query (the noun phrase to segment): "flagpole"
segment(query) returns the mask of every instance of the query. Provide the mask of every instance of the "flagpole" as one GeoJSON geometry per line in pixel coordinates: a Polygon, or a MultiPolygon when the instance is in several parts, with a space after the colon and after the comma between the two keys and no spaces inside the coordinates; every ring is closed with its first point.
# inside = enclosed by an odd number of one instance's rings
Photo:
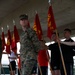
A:
{"type": "Polygon", "coordinates": [[[51,0],[48,0],[49,5],[51,2],[51,0]]]}
{"type": "MultiPolygon", "coordinates": [[[[61,48],[59,41],[58,44],[60,52],[62,62],[65,75],[67,75],[66,69],[63,56],[61,48]]],[[[52,9],[51,7],[52,16],[51,20],[53,20],[54,22],[54,23],[52,21],[53,26],[54,25],[54,29],[52,31],[56,29],[56,35],[58,39],[58,36],[56,27],[54,19],[52,9]]],[[[49,1],[49,5],[51,5],[51,4],[50,0],[49,1]]],[[[49,37],[50,37],[50,36],[49,35],[49,37]]]]}
{"type": "Polygon", "coordinates": [[[40,71],[40,75],[42,75],[42,71],[39,64],[38,59],[37,57],[37,60],[38,64],[37,62],[39,70],[40,71]]]}
{"type": "Polygon", "coordinates": [[[52,3],[51,0],[48,0],[49,5],[53,4],[52,3]]]}
{"type": "MultiPolygon", "coordinates": [[[[13,25],[17,25],[15,23],[15,20],[13,20],[13,25]]],[[[20,75],[21,75],[21,72],[19,68],[18,67],[19,71],[20,75]]],[[[17,64],[18,62],[16,58],[17,64]]],[[[16,42],[16,44],[17,44],[17,43],[16,42]]]]}
{"type": "MultiPolygon", "coordinates": [[[[62,63],[65,75],[67,75],[67,73],[65,65],[63,56],[61,48],[59,41],[58,42],[58,44],[60,52],[62,63]]],[[[56,28],[56,34],[58,40],[58,34],[57,29],[56,28]]]]}
{"type": "MultiPolygon", "coordinates": [[[[47,49],[46,53],[48,61],[50,68],[51,74],[52,72],[52,68],[50,62],[50,56],[48,51],[47,49]]],[[[42,35],[43,39],[44,41],[44,37],[42,35]]]]}
{"type": "MultiPolygon", "coordinates": [[[[21,72],[19,67],[18,67],[20,75],[21,75],[21,72]]],[[[17,63],[18,65],[18,62],[16,58],[17,63]]]]}
{"type": "MultiPolygon", "coordinates": [[[[47,53],[49,62],[50,68],[51,73],[53,74],[52,69],[50,62],[50,57],[48,51],[47,53]]],[[[52,0],[48,0],[49,6],[52,4],[51,1],[52,0]]]]}
{"type": "Polygon", "coordinates": [[[49,63],[50,69],[50,70],[52,74],[53,75],[52,68],[50,63],[50,59],[51,59],[49,54],[48,49],[46,53],[47,55],[49,63]]]}
{"type": "MultiPolygon", "coordinates": [[[[42,75],[42,72],[40,67],[39,62],[38,62],[38,66],[41,74],[42,75]]],[[[48,46],[44,45],[46,46],[44,49],[46,50],[48,48],[45,48],[48,46]]],[[[38,60],[38,59],[37,57],[37,62],[38,60]]],[[[42,39],[44,40],[43,37],[42,39]]]]}
{"type": "MultiPolygon", "coordinates": [[[[12,74],[10,75],[13,75],[12,67],[11,64],[10,64],[9,64],[11,71],[12,74]]],[[[7,54],[9,62],[10,63],[9,56],[7,52],[4,54],[7,54]]],[[[3,70],[2,68],[3,72],[5,71],[3,70]]],[[[5,75],[5,73],[3,74],[5,75]]]]}
{"type": "MultiPolygon", "coordinates": [[[[52,70],[50,62],[50,56],[48,51],[48,49],[46,53],[48,61],[50,68],[51,74],[52,72],[52,70]]],[[[44,41],[44,36],[42,34],[42,38],[44,41]]]]}
{"type": "MultiPolygon", "coordinates": [[[[9,61],[10,64],[9,64],[11,71],[12,75],[13,75],[13,72],[12,67],[10,61],[10,60],[9,61]]],[[[7,52],[8,58],[9,60],[10,59],[12,59],[10,58],[9,57],[8,53],[7,52]]]]}
{"type": "MultiPolygon", "coordinates": [[[[2,50],[1,52],[0,59],[1,57],[2,59],[2,50]]],[[[3,27],[1,27],[2,33],[3,31],[3,27]]],[[[1,62],[1,58],[0,60],[0,64],[1,62]]]]}
{"type": "MultiPolygon", "coordinates": [[[[20,75],[21,75],[21,71],[20,71],[19,67],[18,67],[20,75]]],[[[16,58],[17,63],[18,65],[18,62],[16,58]]]]}
{"type": "MultiPolygon", "coordinates": [[[[1,67],[4,74],[5,75],[5,72],[2,66],[2,64],[0,64],[1,67]]],[[[1,75],[1,72],[0,74],[1,75]]]]}
{"type": "MultiPolygon", "coordinates": [[[[16,43],[19,42],[20,38],[19,35],[15,22],[15,20],[13,20],[14,30],[15,31],[13,31],[16,43]]],[[[29,26],[30,26],[30,25],[29,24],[29,26]]]]}
{"type": "MultiPolygon", "coordinates": [[[[40,40],[41,37],[40,38],[39,35],[41,36],[42,34],[42,31],[40,23],[38,13],[36,9],[35,13],[36,13],[34,22],[33,29],[34,30],[35,30],[39,40],[40,40]],[[38,30],[39,30],[39,31],[38,32],[38,30]],[[40,30],[40,33],[39,32],[40,30]]],[[[40,71],[40,75],[42,75],[42,71],[40,65],[38,61],[38,57],[37,56],[37,60],[39,71],[40,71]]]]}
{"type": "Polygon", "coordinates": [[[46,53],[47,55],[48,61],[50,68],[51,74],[52,72],[52,70],[50,62],[50,54],[49,56],[48,49],[46,53]]]}
{"type": "MultiPolygon", "coordinates": [[[[0,75],[1,73],[1,68],[2,68],[4,75],[5,75],[4,69],[3,68],[1,62],[0,63],[0,75]]],[[[1,27],[2,33],[3,31],[3,27],[1,27]]],[[[2,55],[1,53],[1,57],[2,59],[2,55]]]]}
{"type": "Polygon", "coordinates": [[[15,20],[13,20],[13,25],[15,25],[15,20]]]}
{"type": "MultiPolygon", "coordinates": [[[[12,75],[13,75],[12,67],[11,64],[9,64],[11,71],[12,75]]],[[[9,31],[9,26],[7,24],[7,28],[9,31]]],[[[7,52],[6,52],[8,57],[9,59],[9,56],[7,52]]],[[[10,59],[9,62],[10,63],[10,59]]]]}
{"type": "Polygon", "coordinates": [[[12,75],[13,75],[12,67],[10,63],[9,56],[7,52],[6,53],[8,57],[9,63],[9,64],[11,71],[12,75]]]}

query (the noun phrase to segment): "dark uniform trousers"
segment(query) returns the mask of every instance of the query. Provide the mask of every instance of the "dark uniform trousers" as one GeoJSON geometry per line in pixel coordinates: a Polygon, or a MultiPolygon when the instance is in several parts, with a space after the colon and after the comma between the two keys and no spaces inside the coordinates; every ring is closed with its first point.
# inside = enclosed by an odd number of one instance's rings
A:
{"type": "MultiPolygon", "coordinates": [[[[67,71],[67,75],[73,75],[73,63],[65,63],[66,71],[67,71]]],[[[63,66],[61,66],[61,75],[66,75],[64,73],[63,66]]]]}

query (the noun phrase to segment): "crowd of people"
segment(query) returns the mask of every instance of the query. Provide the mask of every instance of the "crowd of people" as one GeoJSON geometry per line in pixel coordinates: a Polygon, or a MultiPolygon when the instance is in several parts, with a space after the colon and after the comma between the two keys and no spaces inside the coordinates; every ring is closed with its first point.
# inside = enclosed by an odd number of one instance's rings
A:
{"type": "MultiPolygon", "coordinates": [[[[43,54],[44,50],[46,50],[45,52],[47,55],[48,56],[47,52],[46,52],[48,49],[51,50],[51,59],[50,63],[51,67],[50,65],[52,72],[51,70],[52,74],[53,75],[65,75],[64,70],[62,63],[65,62],[63,63],[65,64],[64,67],[65,65],[67,75],[73,75],[73,65],[74,61],[73,60],[74,52],[73,50],[75,46],[68,46],[67,42],[68,43],[69,42],[74,42],[71,38],[71,30],[67,28],[64,30],[64,34],[65,40],[66,41],[62,42],[60,40],[59,44],[60,42],[61,51],[62,49],[63,59],[64,59],[63,62],[62,61],[61,56],[60,49],[58,45],[58,40],[57,36],[55,32],[53,32],[51,39],[53,41],[55,41],[55,43],[51,44],[47,47],[48,46],[44,45],[46,48],[46,49],[43,47],[42,47],[40,39],[39,41],[38,38],[35,32],[36,31],[34,31],[30,28],[28,26],[28,16],[26,15],[21,15],[20,18],[20,23],[22,27],[23,31],[23,33],[21,37],[20,44],[21,42],[21,50],[20,48],[21,58],[22,60],[21,61],[22,63],[20,64],[24,65],[22,67],[23,71],[22,69],[22,75],[26,75],[26,74],[30,75],[33,67],[35,63],[36,59],[37,61],[37,55],[39,59],[40,54],[41,52],[41,57],[44,53],[43,54]],[[65,43],[67,44],[66,46],[65,43]],[[41,49],[42,48],[44,49],[41,49]]],[[[40,56],[41,61],[43,58],[46,58],[43,63],[44,63],[46,62],[46,66],[45,63],[43,66],[40,61],[39,63],[40,60],[39,60],[36,62],[40,64],[37,65],[41,67],[39,69],[38,71],[39,73],[37,74],[40,74],[47,75],[48,73],[47,74],[48,70],[47,72],[48,68],[48,62],[49,58],[44,55],[42,59],[41,58],[40,56]]]]}
{"type": "MultiPolygon", "coordinates": [[[[57,36],[56,32],[53,32],[50,40],[53,41],[54,41],[54,43],[49,45],[50,46],[46,46],[45,44],[45,40],[41,39],[42,40],[39,40],[36,33],[33,29],[29,27],[28,22],[28,15],[24,14],[23,14],[19,16],[20,20],[20,24],[21,26],[23,31],[20,37],[20,51],[21,67],[21,75],[38,75],[36,74],[41,75],[48,75],[48,64],[50,64],[51,71],[52,75],[65,75],[64,71],[63,64],[61,64],[64,62],[65,65],[64,66],[65,66],[67,75],[73,75],[73,63],[74,65],[73,57],[75,54],[74,50],[75,48],[75,43],[71,38],[71,30],[67,28],[64,31],[64,35],[65,41],[60,41],[58,37],[57,36]],[[59,45],[60,45],[63,56],[63,60],[64,59],[62,63],[62,61],[60,50],[59,45]],[[51,58],[49,58],[48,50],[52,51],[51,52],[51,58]],[[58,44],[59,43],[61,44],[58,44]]],[[[11,74],[12,75],[16,75],[15,74],[16,66],[15,59],[17,58],[13,52],[11,52],[11,54],[9,58],[10,59],[10,63],[12,68],[13,74],[11,72],[10,70],[10,72],[11,74]]],[[[9,64],[9,69],[10,69],[10,65],[9,64]]]]}

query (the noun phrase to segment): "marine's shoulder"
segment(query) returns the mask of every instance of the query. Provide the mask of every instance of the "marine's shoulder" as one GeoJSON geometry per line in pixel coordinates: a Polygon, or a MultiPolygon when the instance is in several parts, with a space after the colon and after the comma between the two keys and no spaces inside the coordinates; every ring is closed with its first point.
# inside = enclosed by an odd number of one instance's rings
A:
{"type": "Polygon", "coordinates": [[[28,34],[32,35],[30,34],[36,34],[36,33],[32,28],[28,28],[27,30],[28,34]]]}
{"type": "Polygon", "coordinates": [[[20,35],[20,37],[24,35],[25,33],[23,30],[20,35]]]}
{"type": "Polygon", "coordinates": [[[32,28],[28,28],[27,31],[34,32],[35,32],[32,28]]]}

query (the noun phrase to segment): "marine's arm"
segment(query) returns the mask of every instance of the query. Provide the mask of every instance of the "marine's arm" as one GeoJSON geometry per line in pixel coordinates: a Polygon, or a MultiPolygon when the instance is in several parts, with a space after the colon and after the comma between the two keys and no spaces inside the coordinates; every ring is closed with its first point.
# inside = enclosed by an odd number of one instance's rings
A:
{"type": "Polygon", "coordinates": [[[65,42],[61,41],[60,43],[71,46],[75,46],[75,42],[65,42]]]}
{"type": "Polygon", "coordinates": [[[28,35],[29,35],[31,42],[32,42],[33,46],[37,53],[41,49],[41,44],[38,38],[36,32],[33,29],[30,29],[30,31],[28,32],[28,35]],[[30,32],[30,33],[29,33],[30,32]]]}

